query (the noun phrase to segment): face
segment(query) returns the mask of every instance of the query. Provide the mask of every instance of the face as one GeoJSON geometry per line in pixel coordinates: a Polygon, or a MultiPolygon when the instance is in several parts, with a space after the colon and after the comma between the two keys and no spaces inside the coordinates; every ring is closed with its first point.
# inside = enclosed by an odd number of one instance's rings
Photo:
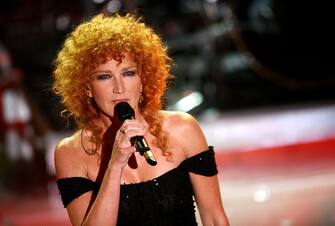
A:
{"type": "Polygon", "coordinates": [[[93,74],[93,80],[88,86],[88,96],[93,97],[101,112],[107,117],[112,117],[114,114],[114,108],[117,103],[122,102],[128,102],[132,107],[135,111],[135,114],[139,112],[138,109],[138,104],[140,95],[142,88],[141,80],[137,70],[137,66],[135,62],[126,53],[122,63],[114,60],[110,60],[96,68],[93,74]]]}

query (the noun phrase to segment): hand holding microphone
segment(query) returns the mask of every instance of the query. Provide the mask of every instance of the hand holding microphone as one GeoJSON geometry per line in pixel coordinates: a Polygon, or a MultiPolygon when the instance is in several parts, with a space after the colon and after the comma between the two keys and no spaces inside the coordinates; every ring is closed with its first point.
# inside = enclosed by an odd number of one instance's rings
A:
{"type": "MultiPolygon", "coordinates": [[[[146,142],[143,136],[135,136],[131,138],[131,142],[135,147],[138,152],[143,156],[144,156],[148,164],[152,165],[153,166],[157,164],[157,162],[152,153],[150,148],[146,142]]],[[[135,119],[135,115],[134,111],[130,105],[126,102],[121,102],[116,105],[114,110],[116,115],[119,120],[123,122],[127,119],[135,119]]],[[[123,127],[120,131],[122,132],[123,127]]]]}

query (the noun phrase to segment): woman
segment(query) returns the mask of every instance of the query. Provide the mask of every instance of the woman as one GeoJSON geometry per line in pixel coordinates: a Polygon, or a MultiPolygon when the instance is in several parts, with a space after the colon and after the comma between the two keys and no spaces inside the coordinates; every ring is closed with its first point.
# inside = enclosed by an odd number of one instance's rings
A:
{"type": "Polygon", "coordinates": [[[196,225],[193,199],[194,195],[203,225],[229,225],[222,205],[213,150],[208,147],[204,136],[196,120],[187,113],[161,111],[161,100],[169,78],[170,60],[160,38],[148,27],[132,16],[114,16],[98,15],[88,21],[78,26],[67,39],[55,62],[54,80],[54,91],[62,97],[62,101],[66,108],[78,123],[79,130],[70,137],[63,139],[57,146],[55,153],[55,163],[59,189],[73,225],[132,225],[161,226],[196,225]],[[143,136],[157,161],[157,165],[150,166],[132,144],[131,138],[135,136],[143,136]],[[135,112],[135,118],[120,122],[114,112],[115,106],[122,101],[128,103],[135,112]]]}

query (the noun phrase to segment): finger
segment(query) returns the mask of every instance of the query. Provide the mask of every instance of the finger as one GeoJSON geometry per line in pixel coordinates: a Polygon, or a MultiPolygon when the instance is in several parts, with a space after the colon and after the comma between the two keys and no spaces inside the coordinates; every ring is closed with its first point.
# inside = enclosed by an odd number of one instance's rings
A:
{"type": "Polygon", "coordinates": [[[119,147],[119,149],[120,153],[125,155],[129,155],[135,152],[136,150],[137,149],[133,146],[128,146],[130,147],[119,147]]]}
{"type": "Polygon", "coordinates": [[[121,143],[122,141],[127,142],[133,137],[138,136],[144,136],[146,133],[146,131],[141,128],[131,128],[127,130],[125,130],[125,131],[120,138],[121,143]]]}
{"type": "Polygon", "coordinates": [[[136,147],[130,147],[126,148],[116,147],[116,150],[113,150],[112,154],[111,159],[110,161],[116,163],[121,163],[123,165],[127,163],[131,155],[136,151],[135,148],[136,147]]]}
{"type": "Polygon", "coordinates": [[[139,134],[137,135],[144,135],[146,133],[147,129],[143,124],[133,123],[129,123],[122,125],[119,130],[119,134],[126,135],[130,133],[138,132],[139,134]]]}
{"type": "Polygon", "coordinates": [[[131,128],[133,127],[146,128],[146,127],[142,122],[135,120],[125,120],[121,127],[125,127],[129,128],[127,127],[131,128]]]}

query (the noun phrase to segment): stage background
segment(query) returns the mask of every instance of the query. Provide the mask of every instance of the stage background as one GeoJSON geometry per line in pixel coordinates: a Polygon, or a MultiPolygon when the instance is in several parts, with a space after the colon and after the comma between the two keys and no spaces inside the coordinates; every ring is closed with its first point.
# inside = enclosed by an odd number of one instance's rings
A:
{"type": "Polygon", "coordinates": [[[334,38],[331,31],[333,17],[332,8],[328,2],[294,2],[286,0],[174,0],[164,1],[142,0],[80,0],[76,1],[56,0],[13,0],[0,2],[0,187],[0,226],[69,225],[66,212],[62,207],[55,181],[53,158],[54,147],[59,140],[74,131],[75,123],[59,116],[63,108],[59,103],[59,99],[51,91],[53,61],[66,36],[76,25],[100,12],[121,13],[131,12],[139,15],[161,35],[174,62],[173,73],[176,78],[165,98],[165,109],[189,112],[199,120],[210,145],[215,146],[223,202],[232,226],[254,225],[259,226],[335,226],[335,84],[333,56],[334,52],[334,38]]]}

